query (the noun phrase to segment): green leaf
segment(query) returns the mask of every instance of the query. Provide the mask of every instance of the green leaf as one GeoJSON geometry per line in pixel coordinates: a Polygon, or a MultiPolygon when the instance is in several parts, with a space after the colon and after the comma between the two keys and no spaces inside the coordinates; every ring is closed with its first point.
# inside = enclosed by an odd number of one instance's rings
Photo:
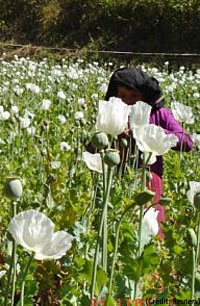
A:
{"type": "Polygon", "coordinates": [[[107,302],[106,305],[107,306],[117,306],[117,304],[116,299],[115,301],[111,295],[108,295],[106,302],[107,302]]]}
{"type": "Polygon", "coordinates": [[[124,269],[124,274],[129,278],[132,280],[138,280],[141,275],[140,272],[140,267],[139,260],[135,259],[130,259],[127,265],[126,263],[124,269]]]}
{"type": "Polygon", "coordinates": [[[97,272],[96,284],[95,291],[97,295],[98,295],[100,291],[104,284],[106,284],[108,282],[108,278],[106,273],[105,272],[102,268],[99,268],[97,272]]]}

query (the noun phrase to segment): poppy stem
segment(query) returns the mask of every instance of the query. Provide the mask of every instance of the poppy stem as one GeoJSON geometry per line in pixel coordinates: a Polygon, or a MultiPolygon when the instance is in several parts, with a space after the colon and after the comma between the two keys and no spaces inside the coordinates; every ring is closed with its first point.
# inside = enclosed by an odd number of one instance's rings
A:
{"type": "Polygon", "coordinates": [[[191,295],[191,299],[193,299],[194,301],[195,295],[195,277],[196,273],[195,258],[195,249],[196,248],[192,247],[192,282],[191,295]]]}
{"type": "Polygon", "coordinates": [[[124,212],[122,214],[122,216],[121,216],[117,226],[116,234],[115,245],[113,256],[111,271],[110,276],[108,292],[108,295],[110,295],[112,286],[113,275],[114,273],[114,268],[117,255],[118,244],[119,238],[119,234],[120,228],[123,218],[128,211],[132,208],[135,207],[135,203],[133,203],[133,204],[126,208],[124,212]]]}
{"type": "Polygon", "coordinates": [[[100,223],[98,231],[97,241],[96,245],[94,261],[93,266],[92,278],[91,293],[91,299],[95,298],[94,297],[95,288],[96,280],[97,269],[98,261],[99,248],[100,240],[102,234],[103,224],[105,220],[104,217],[105,213],[107,209],[108,200],[110,192],[110,187],[111,189],[113,171],[112,168],[108,167],[108,173],[107,182],[106,191],[104,199],[104,204],[102,210],[101,216],[100,223]]]}
{"type": "MultiPolygon", "coordinates": [[[[11,306],[14,305],[15,286],[16,280],[16,243],[14,239],[12,237],[12,254],[11,261],[8,274],[8,279],[5,296],[5,301],[4,305],[7,306],[8,302],[8,298],[9,290],[11,282],[11,276],[12,278],[12,289],[11,302],[11,306]],[[13,275],[12,277],[12,273],[13,271],[13,275]]],[[[12,203],[12,206],[13,210],[12,215],[13,217],[16,216],[17,212],[17,204],[14,200],[12,203]]]]}
{"type": "Polygon", "coordinates": [[[22,276],[21,292],[20,300],[21,304],[20,306],[24,306],[24,295],[25,281],[27,273],[31,263],[34,256],[34,253],[32,253],[29,258],[29,260],[27,264],[26,268],[22,276]]]}
{"type": "Polygon", "coordinates": [[[196,270],[198,269],[199,257],[199,251],[200,237],[200,213],[198,210],[198,221],[197,236],[197,240],[196,255],[196,270]]]}
{"type": "MultiPolygon", "coordinates": [[[[140,207],[139,228],[138,231],[138,237],[139,241],[138,242],[138,246],[137,257],[140,257],[141,255],[141,245],[142,227],[142,222],[144,210],[144,206],[142,204],[140,207]]],[[[142,171],[142,184],[141,188],[143,192],[144,191],[146,186],[146,167],[145,158],[143,158],[142,171]]],[[[135,282],[134,291],[134,300],[137,296],[138,286],[139,278],[138,276],[138,278],[135,282]]]]}
{"type": "MultiPolygon", "coordinates": [[[[12,288],[11,301],[11,306],[15,305],[14,304],[15,292],[16,276],[16,243],[14,239],[13,238],[13,242],[12,257],[13,274],[12,284],[12,288]]],[[[14,200],[13,205],[13,217],[16,216],[17,212],[17,204],[14,200]]]]}

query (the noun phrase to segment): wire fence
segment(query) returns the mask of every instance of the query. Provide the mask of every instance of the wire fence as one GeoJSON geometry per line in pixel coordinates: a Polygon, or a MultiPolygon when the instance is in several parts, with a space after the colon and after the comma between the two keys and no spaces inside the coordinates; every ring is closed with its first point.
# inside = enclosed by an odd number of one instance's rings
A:
{"type": "Polygon", "coordinates": [[[27,44],[28,45],[18,44],[6,43],[0,42],[0,50],[1,54],[8,51],[8,55],[19,54],[33,55],[39,52],[46,51],[55,54],[62,54],[69,56],[73,55],[75,56],[88,54],[86,55],[94,54],[98,56],[107,56],[115,58],[118,57],[129,60],[132,58],[139,58],[143,60],[152,60],[159,59],[172,61],[176,63],[180,64],[186,61],[186,62],[191,63],[198,66],[200,63],[200,53],[181,53],[149,52],[139,52],[125,51],[103,50],[90,50],[86,48],[79,49],[59,47],[51,47],[39,45],[35,45],[27,44]]]}

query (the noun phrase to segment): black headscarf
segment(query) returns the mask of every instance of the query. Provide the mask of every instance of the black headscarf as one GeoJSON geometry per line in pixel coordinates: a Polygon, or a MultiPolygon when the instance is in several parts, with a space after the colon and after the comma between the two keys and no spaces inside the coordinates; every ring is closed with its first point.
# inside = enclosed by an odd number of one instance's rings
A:
{"type": "Polygon", "coordinates": [[[151,105],[153,109],[157,109],[162,107],[164,103],[163,99],[159,100],[162,96],[162,92],[160,88],[159,83],[154,77],[149,76],[140,69],[138,68],[121,68],[117,70],[116,70],[111,77],[105,98],[105,100],[109,100],[109,98],[113,96],[117,97],[117,90],[118,86],[123,86],[129,89],[133,89],[140,92],[144,95],[144,99],[147,104],[151,105]]]}

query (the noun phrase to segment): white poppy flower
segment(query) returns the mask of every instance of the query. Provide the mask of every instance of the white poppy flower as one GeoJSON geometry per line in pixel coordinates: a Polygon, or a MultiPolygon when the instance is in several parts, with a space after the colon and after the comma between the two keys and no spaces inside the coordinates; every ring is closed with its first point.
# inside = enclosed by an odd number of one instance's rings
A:
{"type": "Polygon", "coordinates": [[[187,197],[190,203],[193,204],[194,204],[194,198],[197,193],[200,193],[200,182],[192,181],[190,181],[189,184],[190,188],[187,192],[186,195],[187,193],[187,197]]]}
{"type": "Polygon", "coordinates": [[[20,122],[20,127],[21,129],[28,128],[30,126],[31,122],[32,121],[28,118],[27,117],[23,118],[19,118],[20,122]]]}
{"type": "Polygon", "coordinates": [[[60,161],[52,161],[50,164],[52,169],[59,169],[61,164],[60,161]]]}
{"type": "Polygon", "coordinates": [[[140,151],[145,152],[153,153],[155,155],[162,155],[168,151],[171,147],[175,147],[178,141],[178,138],[173,134],[165,134],[164,129],[158,126],[151,124],[145,126],[138,129],[133,130],[133,136],[140,151]]]}
{"type": "Polygon", "coordinates": [[[158,220],[157,222],[158,211],[151,207],[148,210],[145,214],[142,221],[142,225],[141,242],[141,249],[143,249],[145,245],[149,243],[152,237],[158,234],[159,229],[158,220]]]}
{"type": "Polygon", "coordinates": [[[129,106],[122,102],[122,100],[118,98],[112,97],[107,101],[99,100],[99,107],[96,126],[96,130],[101,131],[102,131],[113,136],[116,136],[122,133],[127,125],[129,112],[130,111],[129,106]]]}
{"type": "Polygon", "coordinates": [[[67,121],[65,116],[63,115],[58,115],[58,120],[59,120],[61,124],[65,124],[66,122],[67,121]]]}
{"type": "Polygon", "coordinates": [[[19,108],[15,105],[14,104],[11,108],[11,113],[17,115],[19,111],[19,108]]]}
{"type": "Polygon", "coordinates": [[[51,259],[57,259],[62,257],[71,247],[71,242],[73,238],[70,234],[64,231],[59,231],[54,233],[54,229],[55,225],[51,220],[42,213],[36,210],[31,209],[20,213],[11,219],[8,229],[11,234],[17,243],[21,245],[26,251],[35,253],[34,258],[38,260],[51,259]]]}
{"type": "Polygon", "coordinates": [[[41,109],[44,110],[48,110],[50,107],[52,102],[48,99],[43,99],[41,109]]]}
{"type": "Polygon", "coordinates": [[[1,270],[0,273],[0,279],[6,274],[6,270],[1,270]]]}
{"type": "Polygon", "coordinates": [[[105,94],[107,90],[107,85],[106,84],[102,84],[99,88],[100,91],[105,94]]]}
{"type": "Polygon", "coordinates": [[[192,133],[191,136],[193,142],[195,146],[199,146],[200,144],[200,134],[194,133],[192,133]]]}
{"type": "Polygon", "coordinates": [[[27,83],[26,85],[26,89],[31,91],[31,92],[35,94],[39,94],[41,90],[40,87],[33,83],[27,83]]]}
{"type": "Polygon", "coordinates": [[[17,86],[13,88],[14,93],[19,96],[24,92],[24,89],[20,87],[17,85],[17,86]]]}
{"type": "Polygon", "coordinates": [[[100,173],[104,172],[103,171],[102,168],[102,162],[101,157],[99,153],[93,154],[92,154],[88,152],[83,152],[83,160],[86,164],[90,170],[96,171],[100,173]]]}
{"type": "Polygon", "coordinates": [[[0,120],[5,121],[9,119],[10,115],[11,114],[7,111],[5,111],[1,113],[0,116],[0,120]]]}
{"type": "Polygon", "coordinates": [[[33,120],[33,119],[35,116],[36,115],[27,109],[25,109],[24,116],[24,117],[29,119],[32,120],[33,120]]]}
{"type": "Polygon", "coordinates": [[[66,97],[65,93],[61,90],[59,92],[58,90],[57,97],[61,100],[65,100],[66,98],[66,97]]]}
{"type": "Polygon", "coordinates": [[[199,99],[200,97],[200,93],[197,92],[193,94],[193,97],[199,99]]]}
{"type": "Polygon", "coordinates": [[[98,94],[97,93],[93,93],[92,95],[91,93],[91,98],[94,99],[98,99],[98,94]]]}
{"type": "Polygon", "coordinates": [[[84,105],[85,103],[85,99],[83,98],[78,98],[78,104],[80,105],[84,105]]]}
{"type": "Polygon", "coordinates": [[[172,102],[171,105],[172,112],[176,120],[180,121],[178,122],[183,122],[189,124],[193,124],[194,122],[194,117],[192,111],[192,107],[184,105],[184,104],[177,102],[172,102]]]}
{"type": "Polygon", "coordinates": [[[135,105],[130,106],[130,115],[129,117],[130,127],[132,131],[135,128],[142,127],[140,126],[148,125],[149,123],[150,114],[152,107],[146,103],[142,101],[139,101],[134,104],[135,105]]]}
{"type": "Polygon", "coordinates": [[[35,136],[36,130],[37,129],[33,126],[29,126],[31,127],[28,127],[26,131],[27,131],[28,134],[33,136],[34,134],[35,136]]]}
{"type": "Polygon", "coordinates": [[[53,78],[54,76],[54,78],[62,76],[62,71],[58,69],[54,68],[51,70],[51,74],[53,78]]]}
{"type": "Polygon", "coordinates": [[[84,118],[84,113],[80,111],[77,111],[74,116],[75,118],[75,120],[80,120],[84,118]]]}
{"type": "Polygon", "coordinates": [[[66,152],[71,150],[71,146],[66,142],[61,142],[60,145],[61,150],[66,152]]]}

